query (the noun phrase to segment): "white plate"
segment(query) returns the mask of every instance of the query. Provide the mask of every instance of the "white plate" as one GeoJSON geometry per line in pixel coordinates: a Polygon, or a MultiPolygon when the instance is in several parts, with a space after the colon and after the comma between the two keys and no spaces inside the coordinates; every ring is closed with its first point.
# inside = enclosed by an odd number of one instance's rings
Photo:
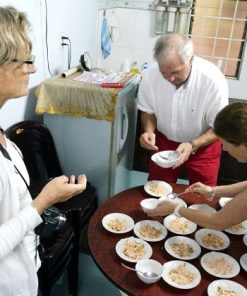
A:
{"type": "Polygon", "coordinates": [[[189,208],[194,209],[199,209],[204,210],[211,213],[215,213],[216,211],[217,210],[207,204],[194,204],[190,206],[189,207],[189,208]]]}
{"type": "Polygon", "coordinates": [[[199,244],[194,240],[190,238],[183,236],[173,236],[166,240],[164,246],[167,252],[172,256],[179,259],[184,260],[191,260],[198,257],[199,256],[201,252],[201,248],[199,244]],[[187,244],[191,249],[191,254],[187,256],[180,255],[175,252],[172,247],[173,247],[174,244],[183,244],[181,243],[187,244]]]}
{"type": "Polygon", "coordinates": [[[132,230],[134,226],[134,220],[129,216],[125,214],[119,213],[112,213],[103,217],[102,222],[104,228],[109,231],[113,233],[117,233],[119,234],[126,233],[132,230]],[[125,223],[126,227],[122,230],[115,230],[110,227],[109,223],[112,221],[116,220],[117,219],[122,222],[125,223]]]}
{"type": "Polygon", "coordinates": [[[116,245],[116,251],[120,258],[124,259],[126,261],[130,262],[135,263],[143,259],[148,259],[152,256],[153,250],[152,252],[152,247],[145,241],[138,238],[135,238],[134,236],[119,240],[117,244],[116,245]],[[143,256],[137,259],[132,258],[124,254],[124,251],[127,241],[140,244],[139,243],[144,245],[144,252],[143,256]]]}
{"type": "Polygon", "coordinates": [[[246,246],[247,246],[247,235],[246,233],[243,237],[243,241],[246,246]]]}
{"type": "Polygon", "coordinates": [[[164,196],[173,191],[171,186],[167,183],[163,181],[155,180],[154,180],[147,182],[144,186],[144,190],[149,194],[153,196],[159,197],[164,196]]]}
{"type": "Polygon", "coordinates": [[[226,206],[224,205],[231,200],[233,199],[230,197],[221,197],[219,201],[220,206],[222,207],[226,206]]]}
{"type": "Polygon", "coordinates": [[[135,224],[134,228],[134,232],[136,236],[142,239],[150,242],[154,242],[163,240],[167,235],[167,230],[164,225],[157,221],[149,220],[144,220],[135,224]],[[158,236],[154,238],[149,238],[145,236],[143,236],[140,232],[141,227],[146,227],[144,226],[149,226],[154,228],[160,232],[159,236],[158,236]]]}
{"type": "Polygon", "coordinates": [[[195,287],[200,283],[201,279],[201,275],[199,271],[196,267],[189,263],[185,261],[179,260],[173,260],[175,261],[170,261],[164,264],[163,267],[163,273],[162,277],[166,283],[167,282],[170,285],[177,288],[184,289],[190,289],[195,287]],[[181,265],[186,267],[186,270],[190,272],[195,275],[195,277],[192,282],[191,282],[187,284],[181,284],[176,282],[171,278],[170,273],[173,269],[177,269],[181,265]]]}
{"type": "Polygon", "coordinates": [[[247,272],[247,253],[243,254],[240,258],[240,264],[245,271],[247,272]]]}
{"type": "Polygon", "coordinates": [[[174,199],[170,199],[166,196],[162,196],[164,197],[160,197],[159,200],[160,201],[168,200],[177,204],[180,204],[186,207],[187,207],[187,205],[185,201],[178,197],[177,197],[174,199]]]}
{"type": "Polygon", "coordinates": [[[208,294],[208,296],[213,296],[217,295],[217,291],[219,288],[223,288],[222,289],[235,292],[237,296],[246,296],[247,294],[247,290],[241,285],[231,280],[226,280],[220,279],[222,280],[216,280],[210,283],[207,290],[208,294]]]}
{"type": "Polygon", "coordinates": [[[210,229],[206,228],[205,228],[198,230],[195,234],[195,238],[198,243],[203,247],[210,250],[221,250],[225,249],[230,245],[230,241],[227,235],[224,233],[223,232],[210,229]],[[221,239],[222,239],[222,245],[217,247],[215,247],[212,245],[207,245],[203,242],[203,238],[207,235],[215,235],[221,239]]]}
{"type": "Polygon", "coordinates": [[[173,214],[170,215],[164,218],[164,222],[163,222],[166,228],[173,233],[184,235],[190,234],[194,232],[196,230],[197,226],[196,224],[190,221],[183,217],[179,218],[173,214]],[[173,225],[170,224],[175,222],[172,221],[178,221],[174,223],[179,223],[175,226],[178,226],[177,229],[174,229],[173,225]],[[184,224],[187,227],[183,227],[184,224]],[[178,229],[182,227],[184,228],[180,229],[178,229]]]}
{"type": "Polygon", "coordinates": [[[201,264],[204,269],[210,274],[217,277],[222,278],[231,278],[237,276],[240,271],[240,266],[236,260],[232,257],[231,256],[224,253],[212,251],[203,255],[201,258],[201,264]],[[207,262],[211,262],[215,260],[221,260],[224,259],[226,263],[230,265],[231,266],[231,270],[228,271],[230,272],[225,272],[227,271],[223,266],[222,272],[220,271],[216,271],[209,266],[208,267],[207,262]],[[224,273],[223,271],[224,269],[224,273]]]}
{"type": "Polygon", "coordinates": [[[241,228],[238,229],[230,228],[223,230],[231,234],[240,235],[247,234],[247,220],[244,221],[239,224],[241,224],[241,228]]]}

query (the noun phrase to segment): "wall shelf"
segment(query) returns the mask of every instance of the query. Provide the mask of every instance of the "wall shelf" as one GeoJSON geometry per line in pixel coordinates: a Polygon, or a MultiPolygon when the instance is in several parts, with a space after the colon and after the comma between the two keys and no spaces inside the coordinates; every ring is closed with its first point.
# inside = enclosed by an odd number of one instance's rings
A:
{"type": "Polygon", "coordinates": [[[153,3],[155,2],[152,0],[99,0],[99,9],[106,9],[121,8],[138,9],[151,10],[155,10],[155,6],[153,3]]]}

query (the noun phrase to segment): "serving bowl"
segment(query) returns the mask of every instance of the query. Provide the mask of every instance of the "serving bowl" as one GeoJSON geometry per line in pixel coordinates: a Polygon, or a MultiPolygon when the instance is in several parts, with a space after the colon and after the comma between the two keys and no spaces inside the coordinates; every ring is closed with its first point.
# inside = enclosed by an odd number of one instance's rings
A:
{"type": "Polygon", "coordinates": [[[159,200],[155,198],[145,198],[147,199],[143,199],[140,203],[141,206],[144,212],[147,210],[150,210],[155,208],[159,202],[159,200]]]}
{"type": "Polygon", "coordinates": [[[178,152],[171,150],[167,150],[165,151],[161,151],[154,154],[153,154],[151,158],[153,162],[154,162],[159,166],[163,168],[168,168],[172,167],[180,160],[181,156],[178,152]]]}
{"type": "Polygon", "coordinates": [[[138,261],[135,266],[136,271],[137,275],[141,281],[142,279],[142,281],[147,284],[151,284],[157,282],[161,277],[163,272],[163,268],[162,264],[155,260],[151,259],[144,259],[139,261],[138,261]],[[142,272],[152,272],[158,275],[156,276],[158,277],[151,277],[153,278],[147,277],[146,278],[142,272]],[[142,271],[141,272],[137,272],[140,271],[142,271]]]}

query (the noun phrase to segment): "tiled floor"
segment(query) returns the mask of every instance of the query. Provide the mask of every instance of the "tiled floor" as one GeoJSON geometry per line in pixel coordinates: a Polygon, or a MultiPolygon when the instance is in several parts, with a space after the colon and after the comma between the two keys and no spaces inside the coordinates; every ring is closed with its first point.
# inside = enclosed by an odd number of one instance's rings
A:
{"type": "MultiPolygon", "coordinates": [[[[79,275],[79,289],[78,296],[121,296],[120,292],[102,273],[98,268],[94,262],[92,258],[88,252],[80,252],[79,275]]],[[[68,296],[67,278],[65,274],[55,285],[52,292],[52,296],[68,296]]]]}

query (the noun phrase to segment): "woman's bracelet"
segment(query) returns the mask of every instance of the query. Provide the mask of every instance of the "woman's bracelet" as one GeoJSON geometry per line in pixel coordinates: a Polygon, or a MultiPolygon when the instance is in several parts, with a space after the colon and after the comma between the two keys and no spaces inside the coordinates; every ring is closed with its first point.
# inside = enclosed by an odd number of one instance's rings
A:
{"type": "Polygon", "coordinates": [[[216,195],[216,187],[212,187],[212,191],[209,197],[208,198],[209,201],[212,201],[216,195]]]}

